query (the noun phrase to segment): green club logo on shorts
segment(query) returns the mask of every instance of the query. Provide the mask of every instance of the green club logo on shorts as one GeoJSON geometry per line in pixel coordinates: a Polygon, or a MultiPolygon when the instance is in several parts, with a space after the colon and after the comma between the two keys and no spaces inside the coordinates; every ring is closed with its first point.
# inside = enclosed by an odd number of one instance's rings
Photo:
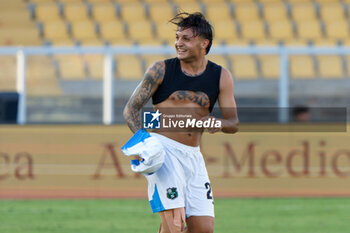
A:
{"type": "Polygon", "coordinates": [[[177,188],[175,187],[171,187],[173,188],[168,188],[167,191],[167,196],[168,198],[173,200],[174,199],[178,197],[178,195],[177,188]]]}

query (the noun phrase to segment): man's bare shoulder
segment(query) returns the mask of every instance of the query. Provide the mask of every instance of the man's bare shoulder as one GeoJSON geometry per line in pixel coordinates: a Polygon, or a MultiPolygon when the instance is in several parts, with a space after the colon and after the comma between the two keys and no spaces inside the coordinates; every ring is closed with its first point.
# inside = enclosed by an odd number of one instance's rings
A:
{"type": "Polygon", "coordinates": [[[223,67],[222,68],[220,80],[220,83],[225,85],[233,83],[233,80],[231,72],[227,69],[223,67]]]}
{"type": "Polygon", "coordinates": [[[148,68],[145,75],[145,78],[152,78],[156,83],[162,82],[163,79],[165,74],[165,62],[163,61],[157,61],[148,67],[148,68]]]}

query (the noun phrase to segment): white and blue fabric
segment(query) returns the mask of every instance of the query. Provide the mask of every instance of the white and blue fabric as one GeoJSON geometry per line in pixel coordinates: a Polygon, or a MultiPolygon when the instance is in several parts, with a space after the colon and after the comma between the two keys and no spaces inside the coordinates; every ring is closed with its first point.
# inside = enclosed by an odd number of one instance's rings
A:
{"type": "Polygon", "coordinates": [[[140,162],[137,158],[136,160],[131,160],[131,167],[132,171],[146,175],[152,174],[158,170],[163,165],[165,157],[165,152],[162,144],[157,137],[152,137],[145,129],[141,129],[137,131],[121,149],[123,153],[127,156],[135,155],[139,155],[142,159],[140,162]]]}

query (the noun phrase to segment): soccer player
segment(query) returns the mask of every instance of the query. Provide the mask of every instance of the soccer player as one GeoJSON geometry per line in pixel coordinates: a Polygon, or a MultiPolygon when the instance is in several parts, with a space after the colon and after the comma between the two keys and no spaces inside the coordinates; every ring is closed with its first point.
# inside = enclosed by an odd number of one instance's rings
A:
{"type": "MultiPolygon", "coordinates": [[[[177,25],[175,48],[178,55],[174,58],[155,62],[146,71],[143,79],[131,96],[124,109],[124,117],[130,129],[135,133],[142,128],[142,122],[140,116],[141,109],[152,96],[153,108],[159,110],[173,108],[186,108],[193,112],[203,120],[213,120],[222,122],[220,127],[208,127],[209,134],[221,131],[225,133],[234,133],[238,131],[238,120],[233,92],[234,83],[230,71],[210,61],[206,57],[212,44],[213,37],[212,26],[200,12],[191,14],[183,12],[176,15],[170,22],[177,25]],[[214,118],[209,116],[217,99],[219,104],[223,118],[214,118]]],[[[195,233],[211,233],[214,229],[214,212],[212,190],[203,158],[199,148],[202,131],[169,131],[163,130],[156,133],[151,133],[152,137],[157,137],[164,147],[166,155],[164,163],[161,168],[152,174],[146,176],[148,183],[148,194],[153,212],[159,212],[161,219],[160,233],[178,233],[182,232],[195,233]]]]}

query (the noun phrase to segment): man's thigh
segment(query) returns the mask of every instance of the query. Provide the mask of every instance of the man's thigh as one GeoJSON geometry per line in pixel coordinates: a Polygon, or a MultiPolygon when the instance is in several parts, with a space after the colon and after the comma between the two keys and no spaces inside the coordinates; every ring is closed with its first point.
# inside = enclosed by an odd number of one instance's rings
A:
{"type": "Polygon", "coordinates": [[[208,216],[190,216],[187,220],[187,231],[186,229],[185,233],[212,233],[214,230],[214,217],[208,216]]]}

